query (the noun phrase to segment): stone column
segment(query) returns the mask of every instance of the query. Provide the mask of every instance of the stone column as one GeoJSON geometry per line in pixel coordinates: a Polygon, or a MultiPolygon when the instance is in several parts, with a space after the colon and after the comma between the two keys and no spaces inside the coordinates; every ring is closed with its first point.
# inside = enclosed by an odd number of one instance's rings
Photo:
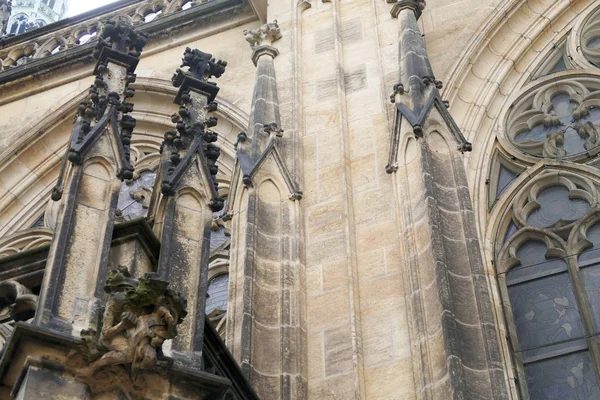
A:
{"type": "Polygon", "coordinates": [[[392,15],[397,18],[401,31],[399,42],[400,81],[394,88],[391,100],[396,104],[396,119],[387,171],[394,174],[396,200],[405,239],[403,244],[406,256],[406,288],[409,311],[412,315],[410,327],[416,386],[419,397],[429,399],[503,399],[508,396],[496,327],[487,280],[484,272],[469,192],[461,154],[472,149],[453,120],[439,94],[442,84],[434,77],[417,21],[425,5],[425,1],[401,0],[393,6],[392,15]]]}
{"type": "Polygon", "coordinates": [[[178,130],[166,132],[162,148],[162,162],[159,170],[152,202],[157,205],[156,219],[154,228],[162,243],[158,266],[158,274],[171,282],[173,289],[181,293],[187,301],[189,314],[179,329],[179,334],[173,343],[173,352],[180,358],[191,357],[188,361],[197,365],[201,357],[204,331],[211,228],[213,212],[223,209],[223,202],[218,196],[216,175],[218,170],[216,162],[220,154],[219,148],[214,144],[217,140],[217,135],[208,129],[217,124],[217,119],[209,116],[209,112],[216,111],[217,105],[214,101],[219,89],[214,83],[207,81],[212,77],[219,77],[225,72],[226,62],[214,60],[210,54],[188,48],[185,52],[182,67],[188,67],[188,71],[178,70],[173,78],[173,84],[180,89],[174,103],[180,105],[179,113],[173,118],[178,130]]]}
{"type": "Polygon", "coordinates": [[[295,227],[300,223],[299,201],[302,195],[278,150],[282,135],[276,77],[273,60],[279,53],[271,44],[281,37],[277,23],[268,23],[257,29],[243,32],[254,50],[252,57],[257,70],[248,134],[240,133],[237,148],[237,160],[227,212],[232,218],[232,234],[227,341],[229,347],[261,398],[302,399],[306,397],[306,377],[302,372],[306,361],[304,320],[301,295],[302,264],[300,254],[301,239],[295,227]]]}
{"type": "Polygon", "coordinates": [[[103,285],[109,269],[108,262],[116,209],[121,180],[133,178],[133,170],[129,157],[129,147],[132,131],[136,123],[135,119],[128,115],[133,109],[133,104],[126,100],[134,96],[134,90],[128,85],[135,81],[134,71],[138,63],[140,53],[146,39],[126,24],[109,22],[103,27],[97,49],[93,55],[98,59],[94,73],[96,77],[88,98],[79,106],[70,143],[57,185],[52,194],[53,201],[63,200],[63,207],[49,254],[35,324],[79,336],[80,330],[92,328],[96,330],[100,311],[96,305],[103,292],[103,285]]]}

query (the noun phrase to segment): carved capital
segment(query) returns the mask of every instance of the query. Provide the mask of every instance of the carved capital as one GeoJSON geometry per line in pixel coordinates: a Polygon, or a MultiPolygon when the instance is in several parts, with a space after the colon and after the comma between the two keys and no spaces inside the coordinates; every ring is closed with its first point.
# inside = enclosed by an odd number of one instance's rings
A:
{"type": "Polygon", "coordinates": [[[427,3],[423,0],[386,0],[390,3],[394,3],[393,7],[390,13],[395,18],[397,18],[401,11],[405,9],[409,9],[413,11],[417,19],[419,19],[427,3]]]}
{"type": "Polygon", "coordinates": [[[252,60],[255,66],[257,66],[258,62],[258,61],[261,57],[265,55],[269,56],[273,58],[277,57],[279,55],[279,51],[275,48],[269,45],[263,45],[258,47],[254,48],[252,55],[252,60]]]}
{"type": "Polygon", "coordinates": [[[248,30],[243,30],[246,40],[250,45],[252,49],[256,49],[265,45],[269,45],[278,40],[282,37],[280,29],[276,19],[272,23],[268,23],[263,25],[259,28],[248,30]]]}

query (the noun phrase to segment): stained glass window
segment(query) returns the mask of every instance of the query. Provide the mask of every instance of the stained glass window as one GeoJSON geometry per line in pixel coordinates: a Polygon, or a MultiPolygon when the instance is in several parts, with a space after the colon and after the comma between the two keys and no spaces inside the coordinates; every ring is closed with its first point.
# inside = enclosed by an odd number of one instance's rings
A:
{"type": "Polygon", "coordinates": [[[542,400],[553,399],[598,399],[600,395],[598,384],[588,347],[576,297],[566,263],[563,259],[548,257],[548,249],[545,243],[532,240],[524,243],[517,251],[516,257],[521,261],[519,266],[508,271],[506,281],[517,335],[530,398],[542,400]]]}
{"type": "Polygon", "coordinates": [[[573,222],[584,216],[591,208],[588,202],[584,200],[575,198],[570,198],[568,189],[563,186],[551,186],[541,191],[537,197],[537,201],[541,206],[532,212],[527,219],[529,225],[540,228],[549,228],[554,226],[560,222],[573,222]]]}
{"type": "Polygon", "coordinates": [[[217,308],[223,311],[227,311],[228,293],[228,289],[229,275],[223,274],[215,277],[209,282],[206,305],[206,314],[209,314],[217,308]]]}
{"type": "MultiPolygon", "coordinates": [[[[512,337],[517,341],[514,347],[524,380],[521,389],[529,393],[529,398],[542,400],[553,399],[600,399],[600,388],[598,382],[600,367],[595,365],[592,351],[599,343],[593,338],[600,337],[600,244],[600,221],[583,230],[577,226],[585,218],[589,218],[591,207],[587,200],[573,197],[576,193],[561,185],[544,186],[537,194],[526,188],[529,203],[521,205],[530,211],[526,219],[527,239],[511,249],[510,256],[518,260],[518,264],[507,271],[505,278],[506,290],[512,314],[512,337]],[[577,258],[578,266],[572,264],[574,259],[565,253],[569,250],[577,248],[581,243],[585,248],[577,258]],[[559,228],[567,243],[547,230],[559,228]],[[542,230],[548,231],[548,236],[543,237],[542,230]],[[580,239],[574,232],[585,236],[580,239]]],[[[522,232],[512,220],[503,239],[510,244],[522,232]]],[[[579,192],[586,188],[571,182],[579,192]]]]}
{"type": "Polygon", "coordinates": [[[222,210],[213,214],[213,224],[212,226],[210,244],[211,250],[214,250],[218,248],[228,241],[230,236],[226,233],[225,224],[223,218],[226,213],[226,206],[227,202],[225,199],[225,205],[222,210]]]}
{"type": "Polygon", "coordinates": [[[155,171],[143,171],[137,180],[122,183],[118,201],[118,208],[120,211],[121,217],[125,220],[130,220],[141,217],[146,215],[155,180],[157,175],[155,171]]]}
{"type": "Polygon", "coordinates": [[[549,72],[549,74],[565,71],[567,70],[567,67],[563,57],[562,56],[559,60],[553,67],[549,72]]]}
{"type": "Polygon", "coordinates": [[[591,150],[597,146],[595,133],[590,135],[590,130],[594,130],[596,125],[600,124],[600,108],[594,107],[587,108],[586,114],[575,113],[575,105],[568,93],[559,93],[551,98],[552,105],[547,115],[556,119],[554,123],[546,118],[535,125],[530,129],[526,129],[516,134],[513,140],[518,144],[527,145],[531,143],[548,143],[547,156],[563,156],[583,153],[591,150]]]}
{"type": "Polygon", "coordinates": [[[600,390],[597,381],[593,364],[589,352],[579,352],[562,356],[529,364],[525,366],[530,398],[532,400],[595,400],[600,399],[600,390]]]}
{"type": "Polygon", "coordinates": [[[496,197],[499,198],[501,194],[507,186],[517,178],[518,174],[515,173],[506,168],[504,165],[500,165],[500,169],[497,188],[496,197]]]}

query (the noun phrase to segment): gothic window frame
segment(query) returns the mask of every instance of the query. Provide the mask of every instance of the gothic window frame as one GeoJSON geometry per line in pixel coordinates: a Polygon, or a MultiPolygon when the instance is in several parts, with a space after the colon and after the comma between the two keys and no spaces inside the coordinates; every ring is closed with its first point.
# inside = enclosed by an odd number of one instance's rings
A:
{"type": "Polygon", "coordinates": [[[29,17],[25,13],[21,13],[14,16],[10,27],[9,32],[11,34],[17,35],[25,32],[25,30],[29,21],[29,17]]]}
{"type": "MultiPolygon", "coordinates": [[[[521,352],[513,308],[511,303],[507,278],[510,271],[520,266],[521,262],[517,257],[518,250],[525,244],[533,241],[544,243],[547,249],[545,256],[547,260],[556,258],[564,260],[565,269],[529,279],[533,281],[567,272],[585,334],[586,347],[578,350],[574,349],[546,358],[551,359],[588,351],[595,369],[596,380],[600,383],[600,318],[595,323],[587,292],[584,288],[579,256],[590,247],[590,243],[586,238],[586,231],[595,224],[600,224],[599,183],[589,171],[561,170],[559,164],[547,169],[538,169],[538,174],[517,189],[513,189],[511,200],[505,211],[495,243],[504,243],[501,247],[494,250],[496,254],[496,274],[507,331],[508,344],[518,380],[518,385],[522,399],[530,399],[525,370],[525,360],[521,352]],[[548,227],[533,227],[527,224],[528,217],[539,205],[536,201],[536,196],[544,190],[556,185],[565,187],[590,203],[590,209],[585,215],[570,223],[548,227]],[[516,223],[518,230],[505,240],[507,230],[511,223],[516,223]]],[[[574,339],[570,342],[574,345],[581,343],[582,339],[574,339]]],[[[542,362],[543,355],[540,359],[532,362],[542,362]]],[[[543,347],[553,347],[554,343],[543,347]]]]}

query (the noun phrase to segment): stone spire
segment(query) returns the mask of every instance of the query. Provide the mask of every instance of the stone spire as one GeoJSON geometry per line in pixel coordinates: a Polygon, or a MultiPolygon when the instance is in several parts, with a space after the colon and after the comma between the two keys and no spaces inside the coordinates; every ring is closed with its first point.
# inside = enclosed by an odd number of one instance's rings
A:
{"type": "MultiPolygon", "coordinates": [[[[447,104],[441,99],[439,91],[443,86],[442,82],[435,78],[429,59],[423,38],[417,23],[425,6],[425,1],[419,0],[398,0],[394,5],[391,11],[392,17],[397,18],[400,27],[399,50],[399,62],[400,76],[399,83],[394,86],[391,101],[395,104],[398,111],[411,125],[417,138],[423,135],[422,126],[433,107],[437,108],[449,125],[461,151],[471,151],[471,145],[464,137],[447,110],[447,104]]],[[[395,168],[393,158],[387,168],[388,172],[395,168]]]]}
{"type": "Polygon", "coordinates": [[[236,165],[232,179],[228,205],[228,215],[232,220],[232,231],[240,234],[232,237],[230,271],[229,309],[227,315],[227,343],[245,375],[257,389],[259,397],[285,399],[302,399],[306,397],[305,351],[303,347],[305,331],[301,293],[302,262],[300,257],[301,239],[296,228],[301,222],[298,203],[302,196],[279,151],[283,134],[280,115],[274,61],[279,52],[272,44],[282,37],[276,21],[243,33],[252,48],[252,59],[257,68],[248,133],[242,132],[238,136],[236,165]]]}
{"type": "MultiPolygon", "coordinates": [[[[256,81],[252,104],[253,108],[251,112],[248,134],[251,138],[251,147],[246,142],[246,137],[242,134],[238,143],[239,153],[243,154],[254,162],[263,154],[270,143],[274,141],[274,137],[281,137],[283,133],[280,125],[279,102],[277,92],[274,63],[274,59],[278,56],[280,52],[271,44],[281,38],[281,33],[277,21],[263,25],[259,28],[244,31],[245,38],[252,48],[252,60],[257,68],[256,81]]],[[[243,163],[243,167],[247,170],[250,166],[243,163]]]]}
{"type": "Polygon", "coordinates": [[[133,105],[129,100],[136,93],[130,86],[136,79],[134,72],[142,49],[146,41],[145,36],[134,31],[131,26],[118,22],[108,22],[102,29],[99,42],[94,55],[97,60],[94,72],[95,80],[89,91],[89,96],[79,106],[66,156],[63,162],[58,182],[52,193],[53,201],[63,200],[64,204],[48,259],[48,263],[35,321],[36,325],[44,326],[78,335],[80,330],[91,328],[95,330],[99,315],[97,304],[103,292],[103,283],[109,270],[108,259],[121,180],[133,178],[133,172],[129,154],[131,137],[136,121],[129,115],[133,110],[133,105]],[[90,241],[98,246],[88,246],[90,241]]]}
{"type": "Polygon", "coordinates": [[[165,133],[161,151],[161,162],[150,208],[155,220],[154,229],[162,242],[157,271],[162,278],[170,280],[174,288],[186,299],[190,313],[195,317],[184,321],[179,329],[180,333],[173,343],[173,353],[177,358],[195,366],[201,365],[205,321],[203,317],[207,295],[208,265],[210,254],[210,237],[213,212],[222,210],[224,202],[219,196],[216,176],[218,171],[216,163],[221,151],[216,145],[217,134],[210,130],[219,121],[209,114],[217,110],[215,99],[219,89],[215,83],[208,81],[213,77],[219,78],[225,71],[227,63],[199,50],[187,48],[183,56],[182,69],[178,69],[172,79],[174,86],[180,88],[174,102],[180,106],[178,113],[172,116],[177,128],[165,133]]]}
{"type": "Polygon", "coordinates": [[[397,107],[387,172],[393,175],[405,235],[404,252],[407,256],[408,282],[407,304],[411,317],[411,336],[413,343],[413,358],[416,362],[415,385],[421,397],[431,399],[462,398],[506,398],[507,394],[490,294],[488,289],[462,157],[462,153],[472,149],[449,113],[447,103],[441,100],[439,91],[443,84],[435,78],[417,21],[424,9],[425,1],[398,0],[390,11],[399,23],[399,83],[395,85],[391,100],[397,107]]]}

